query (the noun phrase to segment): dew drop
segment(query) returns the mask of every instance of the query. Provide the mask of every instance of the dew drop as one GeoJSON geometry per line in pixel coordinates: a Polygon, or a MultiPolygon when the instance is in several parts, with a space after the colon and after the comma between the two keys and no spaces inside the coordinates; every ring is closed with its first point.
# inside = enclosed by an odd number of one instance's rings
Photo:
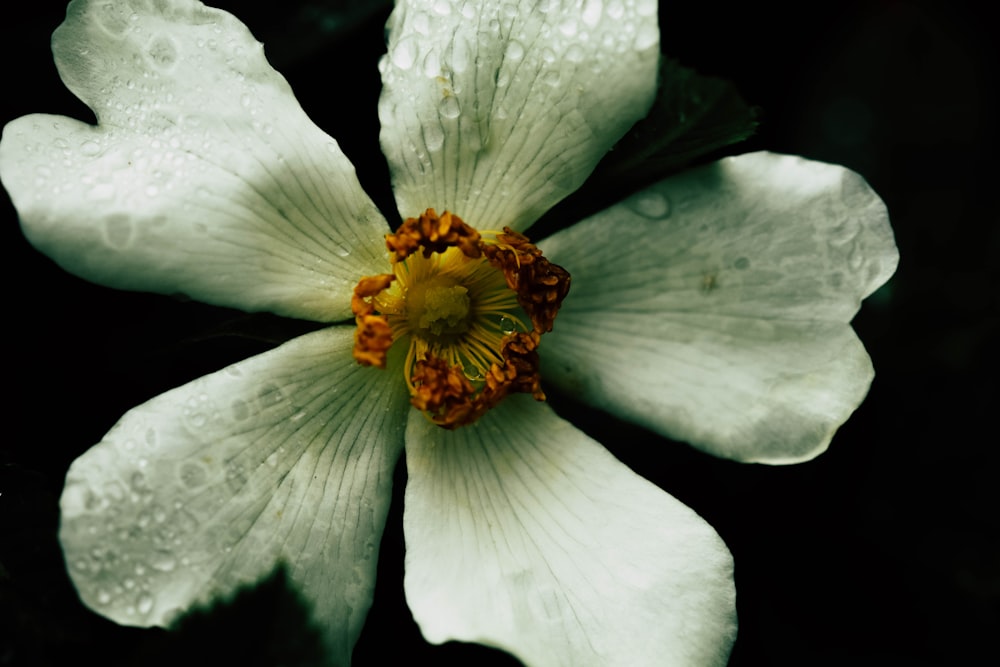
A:
{"type": "Polygon", "coordinates": [[[83,155],[88,156],[94,156],[100,152],[100,144],[95,141],[88,140],[83,142],[80,146],[80,150],[83,155]]]}
{"type": "Polygon", "coordinates": [[[561,76],[559,71],[556,69],[549,69],[544,72],[541,76],[542,81],[548,85],[555,86],[559,84],[561,76]]]}
{"type": "Polygon", "coordinates": [[[227,485],[234,494],[239,493],[243,488],[248,480],[248,476],[243,466],[239,463],[231,462],[226,465],[225,476],[227,485]]]}
{"type": "Polygon", "coordinates": [[[284,400],[284,396],[279,386],[274,383],[270,383],[259,389],[258,396],[263,406],[274,406],[279,404],[284,400]]]}
{"type": "Polygon", "coordinates": [[[250,415],[249,407],[245,401],[241,399],[234,399],[231,405],[231,409],[234,419],[238,421],[246,420],[250,415]]]}
{"type": "Polygon", "coordinates": [[[123,15],[121,5],[111,2],[101,5],[98,17],[98,21],[102,28],[103,28],[112,35],[120,35],[125,32],[128,25],[126,19],[123,15]]]}
{"type": "Polygon", "coordinates": [[[96,597],[98,603],[102,605],[106,605],[110,603],[112,597],[110,593],[104,590],[99,590],[96,597]]]}
{"type": "Polygon", "coordinates": [[[154,599],[151,594],[147,592],[143,592],[138,597],[136,603],[136,608],[139,613],[143,615],[149,614],[154,605],[154,599]]]}
{"type": "Polygon", "coordinates": [[[565,606],[565,595],[560,591],[550,586],[543,585],[535,588],[534,592],[529,598],[529,607],[533,613],[532,616],[536,622],[548,625],[557,623],[563,618],[565,606]]]}
{"type": "Polygon", "coordinates": [[[506,335],[514,333],[517,329],[516,322],[511,318],[503,316],[499,320],[498,325],[501,332],[506,335]]]}
{"type": "Polygon", "coordinates": [[[453,96],[449,95],[443,99],[439,105],[439,112],[442,117],[452,119],[457,118],[460,114],[461,110],[458,100],[453,96]]]}
{"type": "Polygon", "coordinates": [[[463,373],[468,380],[473,381],[482,381],[485,377],[482,370],[472,364],[464,366],[463,373]]]}
{"type": "Polygon", "coordinates": [[[253,100],[252,96],[248,93],[241,94],[240,101],[241,105],[245,108],[249,108],[251,105],[253,100]]]}
{"type": "Polygon", "coordinates": [[[516,40],[511,40],[508,44],[506,49],[505,58],[511,61],[518,61],[522,59],[525,53],[525,49],[523,45],[516,40]]]}
{"type": "Polygon", "coordinates": [[[854,272],[859,272],[863,266],[865,261],[865,255],[856,243],[850,246],[847,258],[848,267],[854,272]]]}
{"type": "Polygon", "coordinates": [[[590,27],[595,27],[601,19],[603,8],[601,0],[587,0],[584,5],[582,16],[583,21],[590,27]]]}
{"type": "Polygon", "coordinates": [[[171,572],[176,568],[177,562],[175,557],[171,552],[164,550],[157,550],[153,555],[149,562],[150,566],[154,569],[161,572],[171,572]]]}
{"type": "Polygon", "coordinates": [[[437,14],[444,16],[448,16],[451,12],[451,3],[447,0],[437,0],[434,5],[434,9],[437,14]]]}
{"type": "Polygon", "coordinates": [[[207,479],[207,473],[203,467],[193,462],[186,462],[181,467],[179,474],[182,483],[189,488],[195,488],[204,485],[207,479]]]}
{"type": "Polygon", "coordinates": [[[424,142],[428,150],[433,151],[437,151],[442,149],[445,137],[443,130],[437,123],[431,123],[424,127],[424,142]]]}
{"type": "Polygon", "coordinates": [[[266,459],[266,463],[272,468],[276,468],[279,461],[279,457],[277,452],[272,452],[266,459]]]}
{"type": "Polygon", "coordinates": [[[586,55],[582,47],[577,44],[573,44],[566,50],[565,57],[568,62],[579,63],[585,59],[586,55]]]}
{"type": "Polygon", "coordinates": [[[668,217],[670,213],[670,201],[663,195],[656,192],[647,191],[639,194],[631,198],[628,202],[629,207],[641,216],[652,219],[662,219],[668,217]]]}
{"type": "Polygon", "coordinates": [[[111,215],[104,223],[104,238],[112,248],[121,249],[128,245],[129,240],[132,238],[132,223],[125,215],[111,215]]]}
{"type": "Polygon", "coordinates": [[[750,267],[750,260],[746,257],[738,257],[734,263],[734,267],[739,270],[744,270],[750,267]]]}
{"type": "Polygon", "coordinates": [[[561,23],[559,26],[559,29],[562,34],[568,37],[572,37],[576,35],[577,29],[577,24],[575,18],[569,18],[561,23]]]}
{"type": "Polygon", "coordinates": [[[659,40],[658,26],[646,23],[640,27],[636,36],[635,44],[635,48],[640,51],[645,50],[657,44],[659,40]]]}
{"type": "Polygon", "coordinates": [[[170,37],[161,35],[152,40],[147,51],[154,66],[163,69],[169,68],[175,63],[178,57],[177,49],[170,37]]]}
{"type": "Polygon", "coordinates": [[[418,56],[418,49],[417,38],[410,36],[399,41],[396,45],[392,52],[391,57],[393,64],[403,70],[409,70],[415,62],[418,56]]]}
{"type": "Polygon", "coordinates": [[[435,49],[428,52],[423,61],[423,70],[425,75],[429,77],[438,77],[441,73],[441,68],[439,54],[435,49]]]}

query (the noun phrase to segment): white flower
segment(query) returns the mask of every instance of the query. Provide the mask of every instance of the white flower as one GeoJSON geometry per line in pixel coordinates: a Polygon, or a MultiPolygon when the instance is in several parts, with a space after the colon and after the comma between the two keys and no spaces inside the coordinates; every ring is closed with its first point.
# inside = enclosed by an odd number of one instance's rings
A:
{"type": "MultiPolygon", "coordinates": [[[[371,601],[378,545],[389,502],[392,471],[405,445],[408,474],[405,504],[406,598],[428,641],[474,640],[508,650],[529,664],[722,665],[728,656],[736,626],[730,554],[709,525],[530,396],[511,396],[473,425],[445,432],[409,406],[400,345],[390,350],[387,371],[361,367],[351,357],[355,325],[336,324],[152,399],[131,411],[70,469],[62,502],[61,537],[71,575],[85,603],[124,625],[165,624],[185,610],[262,578],[281,562],[312,607],[336,663],[347,663],[371,601]]],[[[9,123],[0,146],[0,170],[29,240],[71,272],[112,287],[189,295],[210,303],[331,323],[349,319],[352,289],[360,278],[388,271],[384,222],[335,142],[310,122],[246,28],[230,15],[189,0],[75,0],[52,42],[62,80],[98,114],[96,127],[63,117],[32,115],[9,123]]],[[[789,462],[816,456],[863,398],[872,377],[871,362],[848,324],[861,300],[891,276],[897,257],[883,204],[860,177],[841,168],[767,153],[732,158],[665,181],[539,244],[549,257],[572,272],[573,290],[541,347],[543,379],[587,402],[718,455],[746,461],[789,462]]],[[[404,219],[432,207],[455,212],[478,229],[522,229],[583,182],[604,153],[652,104],[658,60],[657,4],[651,0],[479,2],[400,0],[390,20],[379,113],[397,204],[404,219]]]]}

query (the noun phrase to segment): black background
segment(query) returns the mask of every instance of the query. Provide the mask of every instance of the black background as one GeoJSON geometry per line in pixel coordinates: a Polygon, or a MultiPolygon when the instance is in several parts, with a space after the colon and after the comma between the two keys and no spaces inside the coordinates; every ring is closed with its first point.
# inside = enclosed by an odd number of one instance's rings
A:
{"type": "MultiPolygon", "coordinates": [[[[996,51],[985,19],[951,2],[884,2],[805,3],[798,9],[770,4],[660,6],[663,50],[683,64],[732,80],[746,99],[762,109],[760,132],[730,153],[764,148],[844,164],[862,173],[888,203],[902,259],[897,276],[866,303],[854,323],[872,356],[878,374],[868,399],[816,461],[789,467],[750,466],[719,461],[553,396],[553,404],[638,471],[698,511],[721,533],[736,558],[740,634],[730,665],[979,665],[1000,625],[1000,562],[997,437],[986,418],[1000,395],[996,378],[1000,236],[995,189],[996,51]]],[[[64,273],[23,241],[10,200],[3,196],[4,345],[6,433],[0,437],[0,665],[61,665],[78,660],[111,666],[153,664],[309,664],[310,641],[294,599],[277,579],[218,612],[197,617],[179,634],[120,628],[80,606],[64,570],[55,535],[61,481],[70,462],[101,437],[126,409],[179,384],[269,347],[265,341],[205,335],[239,314],[190,302],[96,287],[64,273]]],[[[391,210],[387,172],[378,148],[376,106],[386,6],[357,0],[261,2],[219,2],[249,24],[312,118],[335,137],[358,167],[362,181],[384,210],[391,210]],[[337,30],[320,31],[318,16],[351,18],[337,30]]],[[[476,646],[429,646],[422,639],[402,599],[401,474],[383,543],[375,603],[355,653],[355,665],[394,663],[400,649],[407,660],[437,663],[517,664],[506,655],[476,646]]],[[[64,16],[62,2],[40,2],[5,20],[0,48],[0,121],[39,111],[93,118],[59,83],[47,39],[64,16]]],[[[309,327],[256,319],[253,328],[288,335],[309,327]]]]}

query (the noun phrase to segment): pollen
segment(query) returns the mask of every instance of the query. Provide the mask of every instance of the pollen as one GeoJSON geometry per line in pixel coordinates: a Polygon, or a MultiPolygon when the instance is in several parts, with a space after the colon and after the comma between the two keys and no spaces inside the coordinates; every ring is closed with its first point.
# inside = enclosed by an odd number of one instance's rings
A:
{"type": "Polygon", "coordinates": [[[413,406],[439,426],[450,429],[472,423],[512,392],[531,393],[538,401],[545,398],[540,382],[538,347],[542,334],[551,331],[558,310],[569,289],[570,276],[563,268],[549,262],[526,237],[506,227],[502,232],[480,232],[449,212],[439,214],[428,208],[420,217],[407,219],[394,234],[387,235],[386,242],[393,273],[363,277],[354,290],[352,306],[357,325],[353,357],[361,364],[385,369],[388,349],[397,342],[407,348],[404,375],[413,406]]]}

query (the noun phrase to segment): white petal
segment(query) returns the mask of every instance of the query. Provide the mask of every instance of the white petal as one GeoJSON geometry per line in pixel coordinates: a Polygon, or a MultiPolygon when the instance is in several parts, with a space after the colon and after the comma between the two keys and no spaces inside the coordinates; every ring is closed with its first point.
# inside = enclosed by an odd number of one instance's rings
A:
{"type": "Polygon", "coordinates": [[[399,211],[404,218],[418,215],[429,207],[451,210],[479,229],[524,228],[582,183],[608,149],[649,109],[655,95],[659,36],[655,0],[621,1],[580,0],[575,2],[490,0],[474,3],[451,0],[401,0],[390,18],[388,52],[380,65],[384,87],[379,105],[382,149],[389,161],[399,211]]]}
{"type": "Polygon", "coordinates": [[[262,47],[235,17],[192,0],[153,3],[77,0],[67,9],[67,19],[53,35],[53,51],[64,83],[94,110],[100,123],[95,127],[65,117],[34,115],[19,118],[6,126],[0,148],[0,171],[30,241],[68,270],[93,281],[120,288],[184,294],[210,303],[324,321],[348,316],[351,290],[360,276],[383,271],[385,221],[361,189],[352,166],[335,143],[306,117],[285,81],[265,60],[262,47]]]}
{"type": "Polygon", "coordinates": [[[584,400],[717,455],[747,461],[780,463],[807,460],[825,449],[835,431],[862,401],[874,374],[867,353],[848,324],[863,299],[892,276],[898,257],[884,204],[860,176],[841,167],[758,152],[729,159],[668,179],[542,243],[547,255],[572,273],[573,287],[542,350],[544,377],[584,400]]]}
{"type": "Polygon", "coordinates": [[[426,639],[436,643],[452,639],[478,642],[508,650],[529,665],[616,665],[639,667],[646,665],[724,665],[736,631],[731,555],[714,530],[694,512],[624,466],[604,448],[555,415],[547,406],[523,395],[510,398],[476,424],[446,433],[421,418],[411,418],[406,435],[409,478],[405,496],[404,527],[407,545],[405,587],[408,603],[426,639]]]}
{"type": "Polygon", "coordinates": [[[371,602],[378,546],[390,500],[393,468],[400,452],[407,406],[405,386],[397,371],[362,368],[352,360],[353,331],[347,327],[335,327],[308,335],[162,395],[128,412],[104,439],[71,465],[62,499],[61,538],[68,568],[82,600],[97,612],[125,625],[165,625],[192,606],[232,593],[239,586],[255,583],[281,563],[306,600],[335,657],[345,665],[371,602]]]}

